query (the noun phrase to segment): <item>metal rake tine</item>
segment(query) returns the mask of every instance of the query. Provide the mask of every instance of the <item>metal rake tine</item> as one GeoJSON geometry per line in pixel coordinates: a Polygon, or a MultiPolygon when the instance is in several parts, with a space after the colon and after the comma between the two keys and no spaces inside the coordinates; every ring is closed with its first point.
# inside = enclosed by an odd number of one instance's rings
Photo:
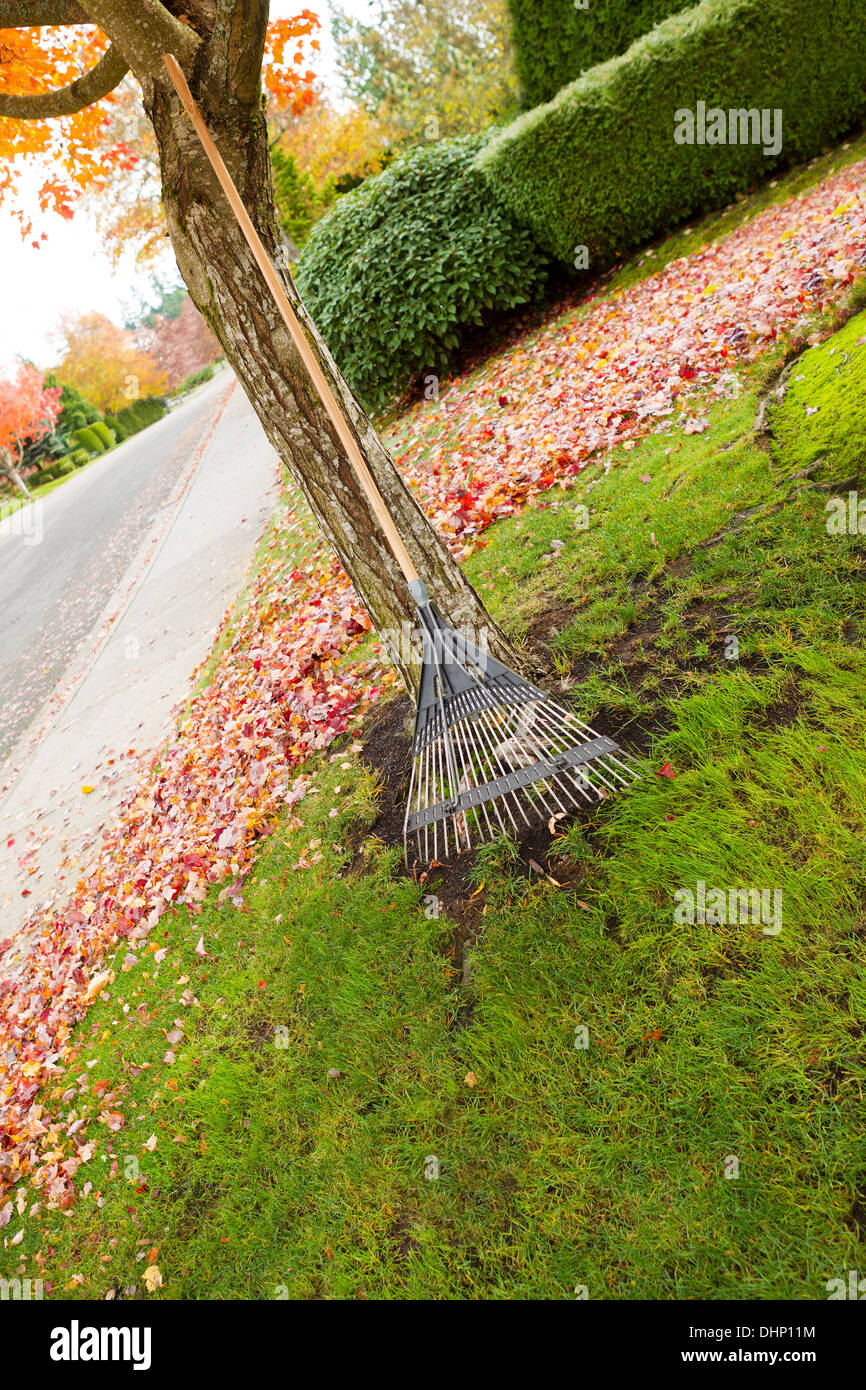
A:
{"type": "MultiPolygon", "coordinates": [[[[467,747],[467,730],[459,721],[455,726],[455,737],[460,738],[461,748],[467,747]]],[[[478,783],[471,755],[464,759],[464,766],[468,769],[474,787],[478,790],[478,783]]],[[[491,826],[486,804],[481,802],[481,806],[488,829],[488,833],[492,836],[494,832],[491,826]]]]}
{"type": "Polygon", "coordinates": [[[431,838],[434,858],[440,855],[440,837],[447,854],[472,848],[473,841],[511,830],[518,834],[539,818],[558,820],[582,804],[612,796],[639,774],[617,756],[628,757],[615,742],[548,698],[543,691],[475,647],[443,623],[419,581],[412,586],[424,635],[424,653],[413,744],[414,765],[403,836],[416,833],[420,852],[422,828],[428,860],[431,838]]]}
{"type": "MultiPolygon", "coordinates": [[[[528,726],[524,723],[525,735],[528,742],[535,745],[536,759],[543,762],[548,755],[541,742],[530,730],[528,726]]],[[[574,806],[579,804],[575,799],[573,794],[561,779],[558,772],[552,770],[550,781],[558,785],[568,801],[574,806]]],[[[563,804],[558,795],[551,789],[551,793],[555,798],[563,814],[567,814],[567,808],[563,804]]],[[[537,724],[539,716],[543,713],[543,706],[537,706],[533,718],[533,727],[537,724]]],[[[588,794],[583,793],[589,799],[588,794]]]]}
{"type": "MultiPolygon", "coordinates": [[[[626,786],[630,785],[629,781],[611,768],[607,768],[611,775],[617,777],[626,786]]],[[[590,733],[591,737],[596,738],[601,737],[587,725],[583,725],[581,721],[574,721],[579,724],[590,733]]],[[[546,710],[542,710],[543,716],[552,726],[554,722],[551,715],[547,714],[546,710]]],[[[618,761],[613,753],[608,753],[603,756],[609,760],[614,762],[618,761]]],[[[551,703],[550,708],[556,710],[559,708],[551,703]]],[[[625,772],[630,769],[624,768],[625,772]]],[[[606,763],[601,764],[606,767],[606,763]]]]}
{"type": "MultiPolygon", "coordinates": [[[[482,770],[484,766],[484,758],[478,753],[473,726],[475,721],[471,719],[467,722],[467,731],[482,770]]],[[[491,803],[501,827],[503,834],[507,832],[498,807],[498,799],[494,798],[491,803]]],[[[518,828],[506,798],[502,797],[502,801],[505,810],[516,832],[518,828]]],[[[488,755],[487,762],[489,770],[493,773],[493,767],[488,755]]],[[[479,739],[482,739],[482,732],[479,727],[479,739]]],[[[481,748],[484,748],[483,739],[481,748]]]]}
{"type": "MultiPolygon", "coordinates": [[[[488,738],[497,738],[497,732],[489,717],[489,711],[481,711],[480,719],[483,727],[486,721],[488,738]]],[[[508,770],[503,763],[503,757],[498,750],[502,747],[502,741],[496,744],[491,743],[491,752],[505,774],[508,770]]],[[[513,791],[511,795],[527,826],[531,824],[522,807],[519,799],[513,791]]],[[[506,752],[504,756],[510,765],[510,769],[513,773],[516,770],[509,756],[506,752]]]]}
{"type": "MultiPolygon", "coordinates": [[[[612,769],[608,768],[601,758],[592,760],[590,765],[594,768],[604,768],[611,776],[618,777],[620,781],[622,781],[624,785],[628,785],[628,782],[612,769]]],[[[542,713],[541,718],[550,721],[552,725],[551,717],[542,713]]],[[[605,784],[610,786],[610,782],[605,784]]]]}
{"type": "MultiPolygon", "coordinates": [[[[542,789],[544,782],[538,781],[526,785],[521,788],[522,794],[532,807],[536,797],[543,809],[547,819],[556,814],[547,804],[542,789]]],[[[513,772],[519,772],[520,768],[516,767],[510,753],[505,753],[513,772]]]]}

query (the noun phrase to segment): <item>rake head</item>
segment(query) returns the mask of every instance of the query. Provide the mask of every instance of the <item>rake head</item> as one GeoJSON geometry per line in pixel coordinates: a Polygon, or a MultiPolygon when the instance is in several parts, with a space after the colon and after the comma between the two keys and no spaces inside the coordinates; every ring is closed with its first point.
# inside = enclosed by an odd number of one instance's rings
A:
{"type": "Polygon", "coordinates": [[[423,643],[423,659],[412,748],[413,763],[404,829],[406,858],[428,863],[503,833],[520,832],[539,820],[560,819],[577,806],[606,799],[641,775],[627,765],[632,756],[550,699],[541,690],[477,648],[443,622],[419,580],[415,593],[423,643]]]}

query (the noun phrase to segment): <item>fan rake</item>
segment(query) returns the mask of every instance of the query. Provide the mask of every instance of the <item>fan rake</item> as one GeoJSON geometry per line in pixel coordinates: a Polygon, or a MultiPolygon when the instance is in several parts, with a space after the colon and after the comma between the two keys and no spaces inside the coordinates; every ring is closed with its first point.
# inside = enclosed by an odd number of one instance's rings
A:
{"type": "Polygon", "coordinates": [[[413,761],[403,839],[408,863],[414,847],[418,860],[427,862],[472,848],[473,837],[480,842],[502,834],[519,834],[541,818],[552,825],[581,804],[607,799],[641,775],[622,759],[634,760],[615,741],[595,731],[536,687],[447,626],[427,595],[422,580],[409,585],[416,600],[423,645],[422,666],[412,747],[413,761]]]}

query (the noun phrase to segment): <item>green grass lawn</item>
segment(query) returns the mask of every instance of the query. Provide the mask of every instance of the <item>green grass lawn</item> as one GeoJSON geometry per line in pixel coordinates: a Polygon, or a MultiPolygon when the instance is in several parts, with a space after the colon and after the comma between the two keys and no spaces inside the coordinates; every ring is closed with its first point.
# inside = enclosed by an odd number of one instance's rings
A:
{"type": "Polygon", "coordinates": [[[493,612],[593,721],[596,715],[649,758],[648,774],[629,795],[573,822],[549,847],[543,878],[507,840],[478,853],[447,914],[431,915],[437,879],[416,885],[374,830],[386,788],[347,742],[318,763],[313,790],[267,841],[239,908],[209,900],[199,917],[169,913],[129,972],[118,949],[115,980],[80,1026],[77,1060],[56,1086],[73,1116],[96,1115],[97,1152],[79,1172],[77,1204],[28,1222],[23,1243],[3,1252],[4,1274],[43,1275],[55,1297],[142,1297],[144,1267],[159,1266],[162,1298],[572,1298],[581,1286],[591,1298],[826,1298],[826,1281],[866,1265],[866,1146],[862,1137],[866,926],[866,543],[861,533],[830,534],[827,501],[866,473],[866,315],[792,365],[785,400],[757,420],[759,400],[780,361],[750,369],[736,398],[710,408],[707,433],[657,435],[585,472],[579,486],[492,528],[467,567],[493,612]],[[677,921],[676,895],[702,881],[709,887],[780,891],[780,924],[677,921]],[[107,1124],[116,1109],[126,1120],[117,1134],[107,1124]]]}

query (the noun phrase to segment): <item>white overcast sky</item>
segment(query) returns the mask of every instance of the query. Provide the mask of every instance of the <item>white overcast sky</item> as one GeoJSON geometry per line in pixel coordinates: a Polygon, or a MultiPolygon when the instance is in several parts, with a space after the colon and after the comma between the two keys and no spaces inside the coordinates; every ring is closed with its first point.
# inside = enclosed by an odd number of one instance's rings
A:
{"type": "MultiPolygon", "coordinates": [[[[45,231],[48,238],[35,250],[30,239],[22,241],[17,221],[0,207],[0,263],[3,275],[3,293],[0,305],[0,372],[4,372],[17,357],[29,358],[42,367],[50,367],[56,359],[54,334],[62,314],[98,311],[121,325],[125,309],[147,293],[148,277],[137,273],[129,257],[116,268],[100,250],[98,236],[87,214],[79,211],[71,221],[40,212],[34,195],[31,201],[35,238],[45,231]]],[[[336,82],[326,0],[271,0],[271,18],[287,17],[306,7],[315,11],[322,22],[322,52],[314,66],[329,88],[336,82]]],[[[371,16],[368,0],[341,0],[342,9],[363,19],[371,16]]],[[[36,172],[24,174],[23,188],[38,187],[36,172]]],[[[164,269],[177,278],[170,255],[164,269]]]]}

